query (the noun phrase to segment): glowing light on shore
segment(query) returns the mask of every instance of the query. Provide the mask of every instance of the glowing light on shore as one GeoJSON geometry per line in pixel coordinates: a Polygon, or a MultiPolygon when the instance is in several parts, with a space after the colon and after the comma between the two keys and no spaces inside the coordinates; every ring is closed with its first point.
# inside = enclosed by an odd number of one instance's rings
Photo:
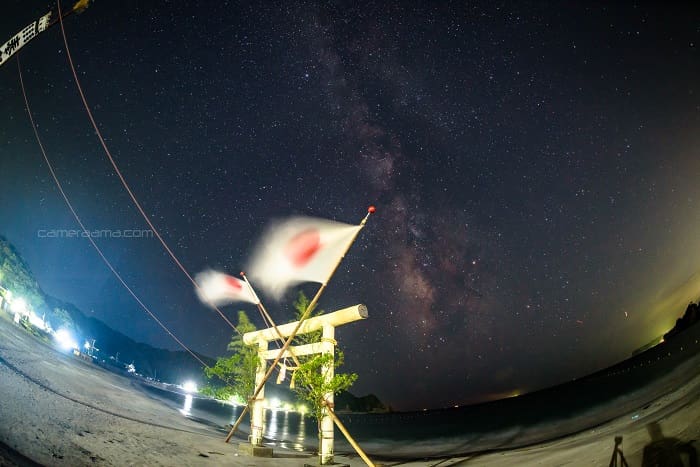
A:
{"type": "Polygon", "coordinates": [[[64,329],[60,329],[53,335],[60,348],[64,350],[70,350],[78,348],[78,344],[70,333],[70,332],[64,329]]]}
{"type": "Polygon", "coordinates": [[[18,297],[13,300],[11,304],[11,310],[15,313],[22,315],[26,314],[26,310],[27,306],[26,302],[22,297],[18,297]]]}
{"type": "Polygon", "coordinates": [[[281,406],[281,401],[277,398],[271,398],[268,403],[267,408],[274,410],[276,410],[280,408],[281,406]]]}
{"type": "Polygon", "coordinates": [[[34,326],[40,329],[44,330],[47,328],[43,319],[39,317],[38,317],[33,311],[29,313],[28,318],[30,323],[34,326]]]}
{"type": "Polygon", "coordinates": [[[190,380],[183,383],[181,386],[184,391],[188,393],[196,393],[198,390],[196,383],[190,380]]]}

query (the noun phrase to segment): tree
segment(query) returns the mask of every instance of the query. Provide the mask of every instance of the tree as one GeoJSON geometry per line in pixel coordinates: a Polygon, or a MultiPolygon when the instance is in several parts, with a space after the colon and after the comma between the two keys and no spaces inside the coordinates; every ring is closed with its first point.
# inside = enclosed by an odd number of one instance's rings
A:
{"type": "MultiPolygon", "coordinates": [[[[303,291],[299,291],[297,299],[293,304],[295,312],[295,321],[299,321],[311,302],[303,291]]],[[[322,333],[322,330],[312,332],[298,335],[296,335],[292,343],[294,345],[302,345],[320,341],[322,333]]],[[[321,309],[316,309],[311,312],[307,319],[321,315],[325,313],[325,311],[321,309]]]]}
{"type": "Polygon", "coordinates": [[[327,376],[331,368],[336,369],[343,364],[344,356],[341,350],[336,350],[335,356],[330,354],[319,354],[309,358],[296,371],[296,384],[294,390],[298,397],[307,403],[310,407],[310,412],[317,422],[319,442],[319,454],[321,453],[322,431],[321,422],[326,404],[326,395],[330,393],[337,394],[348,389],[356,380],[358,376],[356,373],[338,373],[334,371],[333,377],[328,380],[327,376]]]}
{"type": "Polygon", "coordinates": [[[257,346],[251,346],[244,344],[241,335],[256,330],[255,326],[249,319],[244,311],[239,311],[237,327],[241,334],[234,334],[226,349],[233,353],[227,357],[219,357],[213,367],[205,368],[204,372],[210,383],[202,392],[223,399],[227,399],[234,395],[241,402],[246,402],[252,396],[255,389],[255,375],[257,367],[260,363],[257,346]],[[211,384],[212,381],[219,384],[211,384]]]}
{"type": "MultiPolygon", "coordinates": [[[[319,454],[321,450],[321,444],[322,438],[321,421],[324,415],[324,410],[326,403],[326,395],[330,393],[335,395],[348,389],[356,380],[358,375],[354,373],[338,373],[334,371],[343,364],[344,358],[342,351],[336,348],[335,355],[327,354],[318,354],[298,357],[300,365],[295,371],[295,382],[294,391],[300,399],[310,406],[310,412],[317,422],[319,441],[319,454]],[[333,370],[333,378],[328,378],[330,370],[333,370]]],[[[303,345],[321,341],[323,331],[320,330],[296,336],[294,340],[294,345],[303,345]]],[[[310,302],[304,293],[300,291],[299,295],[294,304],[297,320],[301,319],[310,302]]],[[[323,310],[312,311],[309,317],[314,317],[324,314],[323,310]]]]}
{"type": "MultiPolygon", "coordinates": [[[[315,331],[303,334],[297,334],[292,341],[292,346],[297,346],[309,344],[320,341],[322,336],[322,331],[320,330],[315,331]]],[[[299,291],[297,299],[293,304],[293,307],[295,311],[295,321],[300,321],[310,303],[310,301],[303,291],[299,291]]],[[[317,308],[316,310],[312,310],[307,319],[325,314],[324,310],[317,308]]],[[[304,356],[298,356],[297,360],[302,364],[310,361],[315,356],[308,355],[304,356]]],[[[296,375],[292,378],[296,381],[296,375]]],[[[285,365],[287,364],[287,360],[285,358],[285,365]]]]}

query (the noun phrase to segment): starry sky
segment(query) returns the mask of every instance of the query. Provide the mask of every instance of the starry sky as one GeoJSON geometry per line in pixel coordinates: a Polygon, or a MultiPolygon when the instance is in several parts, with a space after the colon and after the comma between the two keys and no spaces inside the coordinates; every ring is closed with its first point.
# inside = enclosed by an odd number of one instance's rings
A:
{"type": "MultiPolygon", "coordinates": [[[[324,293],[319,305],[329,311],[364,302],[370,319],[338,328],[335,334],[346,356],[345,369],[359,374],[353,393],[374,393],[398,410],[440,407],[508,396],[571,380],[621,360],[667,330],[700,293],[700,55],[700,5],[689,2],[662,7],[645,2],[255,2],[98,1],[84,13],[65,19],[67,38],[90,107],[119,168],[156,228],[191,274],[210,268],[238,273],[270,219],[302,214],[358,224],[370,203],[378,207],[324,293]]],[[[51,179],[26,115],[15,59],[0,67],[0,230],[27,260],[43,289],[137,340],[173,350],[178,346],[137,305],[84,238],[40,238],[40,229],[78,229],[51,179]]],[[[77,211],[89,229],[147,229],[104,154],[84,111],[67,60],[58,24],[27,45],[19,55],[27,93],[47,154],[77,211]]],[[[217,314],[198,302],[192,286],[154,238],[98,238],[97,243],[134,291],[183,342],[208,356],[222,355],[232,332],[217,314]]],[[[7,0],[0,23],[4,41],[49,10],[47,3],[7,0]]],[[[277,322],[292,320],[291,302],[299,289],[312,296],[318,286],[308,283],[290,292],[281,303],[262,295],[277,322]]],[[[262,327],[255,306],[242,304],[222,309],[232,320],[242,308],[262,327]]]]}

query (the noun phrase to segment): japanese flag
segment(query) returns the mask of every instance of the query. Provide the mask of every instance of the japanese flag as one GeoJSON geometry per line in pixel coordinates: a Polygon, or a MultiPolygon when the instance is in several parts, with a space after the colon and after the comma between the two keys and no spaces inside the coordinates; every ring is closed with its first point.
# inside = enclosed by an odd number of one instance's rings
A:
{"type": "Polygon", "coordinates": [[[201,301],[207,304],[216,306],[227,304],[233,302],[247,302],[257,304],[259,300],[244,281],[226,274],[214,271],[206,271],[196,275],[195,280],[199,287],[196,290],[198,296],[201,301]]]}
{"type": "Polygon", "coordinates": [[[249,275],[254,278],[256,283],[270,294],[279,299],[289,287],[302,282],[315,282],[325,284],[362,226],[358,225],[350,225],[323,219],[300,217],[296,217],[271,225],[263,236],[254,253],[248,268],[249,275]]]}

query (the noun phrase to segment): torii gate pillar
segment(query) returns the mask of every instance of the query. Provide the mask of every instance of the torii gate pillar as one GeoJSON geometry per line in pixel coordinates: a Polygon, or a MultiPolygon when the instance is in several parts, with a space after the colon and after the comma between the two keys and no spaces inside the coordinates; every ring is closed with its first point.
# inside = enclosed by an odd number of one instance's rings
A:
{"type": "MultiPolygon", "coordinates": [[[[262,446],[263,434],[264,406],[264,384],[256,399],[252,402],[250,442],[252,446],[262,446]]],[[[263,358],[259,358],[256,374],[255,382],[257,387],[261,385],[264,379],[267,369],[266,360],[263,358]]],[[[258,343],[258,352],[261,357],[268,349],[268,341],[260,340],[258,343]]]]}
{"type": "MultiPolygon", "coordinates": [[[[327,407],[324,407],[322,417],[320,422],[321,430],[321,442],[320,463],[323,465],[332,463],[334,455],[334,423],[328,412],[327,407]]],[[[334,351],[336,343],[334,336],[335,327],[329,324],[324,324],[322,328],[322,336],[321,341],[322,355],[331,355],[330,363],[322,368],[322,371],[325,376],[325,382],[330,383],[334,375],[334,351]]],[[[330,404],[334,404],[334,395],[332,391],[324,395],[326,401],[330,404]]]]}
{"type": "MultiPolygon", "coordinates": [[[[298,322],[289,323],[278,326],[277,329],[269,328],[243,334],[243,342],[247,345],[258,344],[260,360],[256,375],[256,386],[260,386],[266,373],[266,360],[273,360],[279,358],[290,358],[294,355],[299,356],[318,354],[330,355],[334,357],[336,342],[334,338],[335,327],[359,320],[368,318],[368,312],[365,305],[359,304],[335,312],[306,319],[297,330],[298,322]],[[304,334],[322,329],[321,342],[289,347],[282,355],[278,349],[268,350],[268,342],[276,339],[289,337],[296,330],[297,335],[304,334]]],[[[333,462],[334,422],[324,406],[321,422],[320,459],[321,464],[329,464],[333,462]]],[[[250,443],[254,446],[262,446],[262,442],[264,418],[264,389],[261,389],[257,399],[252,403],[251,412],[251,430],[250,443]]],[[[330,358],[330,364],[322,369],[327,382],[331,381],[334,375],[334,358],[330,358]]],[[[333,393],[326,393],[325,398],[328,403],[333,404],[334,398],[333,393]]]]}

